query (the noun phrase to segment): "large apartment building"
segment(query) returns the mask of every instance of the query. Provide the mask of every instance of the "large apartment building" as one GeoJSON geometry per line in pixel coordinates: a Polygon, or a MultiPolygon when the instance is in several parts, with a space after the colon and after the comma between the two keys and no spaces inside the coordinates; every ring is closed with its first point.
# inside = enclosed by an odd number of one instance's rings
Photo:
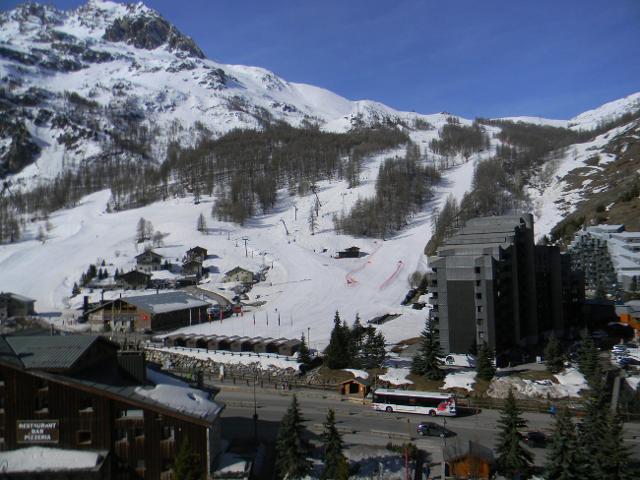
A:
{"type": "Polygon", "coordinates": [[[602,289],[606,292],[615,294],[623,290],[640,289],[640,232],[625,231],[625,225],[596,225],[578,231],[569,249],[574,267],[583,270],[587,287],[593,290],[602,289]]]}
{"type": "Polygon", "coordinates": [[[505,353],[517,346],[524,346],[537,343],[543,333],[554,332],[562,334],[574,327],[584,295],[580,273],[571,272],[569,259],[555,246],[535,246],[532,214],[514,216],[486,217],[471,219],[439,248],[436,255],[428,260],[432,270],[429,285],[433,306],[432,317],[438,326],[443,349],[450,353],[466,353],[476,345],[486,343],[498,353],[505,353]]]}

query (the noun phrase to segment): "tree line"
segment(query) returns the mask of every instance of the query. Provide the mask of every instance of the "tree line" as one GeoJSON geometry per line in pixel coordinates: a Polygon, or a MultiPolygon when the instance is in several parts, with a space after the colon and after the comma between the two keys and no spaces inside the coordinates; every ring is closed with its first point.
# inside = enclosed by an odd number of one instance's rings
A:
{"type": "Polygon", "coordinates": [[[337,232],[360,236],[386,238],[406,226],[410,216],[420,211],[425,202],[432,199],[433,195],[432,187],[441,179],[440,175],[435,168],[421,164],[418,146],[410,144],[407,149],[407,155],[403,158],[386,159],[379,168],[375,194],[372,198],[358,199],[350,211],[334,218],[334,225],[337,232]]]}

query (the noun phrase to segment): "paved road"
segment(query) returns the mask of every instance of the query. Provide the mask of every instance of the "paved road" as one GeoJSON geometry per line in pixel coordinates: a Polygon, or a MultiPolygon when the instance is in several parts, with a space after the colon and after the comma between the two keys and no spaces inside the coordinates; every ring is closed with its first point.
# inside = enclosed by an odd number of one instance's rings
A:
{"type": "MultiPolygon", "coordinates": [[[[421,437],[416,435],[416,426],[420,421],[427,420],[446,424],[447,428],[455,432],[456,436],[447,438],[446,442],[462,443],[470,439],[491,447],[495,445],[497,435],[496,424],[500,412],[493,410],[484,410],[477,414],[465,413],[453,418],[438,417],[434,419],[421,415],[389,413],[373,411],[371,407],[343,399],[337,393],[301,390],[296,392],[312,441],[318,441],[328,408],[335,410],[338,427],[347,445],[385,446],[390,440],[396,443],[412,441],[429,453],[431,462],[439,464],[442,460],[443,439],[436,437],[421,437]]],[[[241,386],[223,386],[216,399],[226,403],[226,408],[223,413],[223,435],[231,439],[251,438],[253,434],[253,425],[251,418],[254,412],[253,388],[241,386]]],[[[258,388],[256,390],[256,409],[259,417],[258,432],[260,438],[275,438],[279,422],[290,403],[292,393],[258,388]]],[[[528,422],[528,429],[550,433],[554,420],[547,414],[527,412],[523,415],[528,422]]],[[[625,424],[625,438],[634,456],[640,459],[640,424],[625,424]]],[[[546,449],[537,448],[533,450],[536,466],[545,464],[546,449]]]]}

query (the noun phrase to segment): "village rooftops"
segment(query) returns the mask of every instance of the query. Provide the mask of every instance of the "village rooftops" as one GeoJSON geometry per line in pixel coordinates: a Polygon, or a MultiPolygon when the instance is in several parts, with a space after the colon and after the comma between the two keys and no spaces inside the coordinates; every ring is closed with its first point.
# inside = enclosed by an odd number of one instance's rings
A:
{"type": "Polygon", "coordinates": [[[168,292],[148,295],[128,297],[124,297],[120,300],[154,314],[157,314],[193,308],[206,307],[210,305],[210,302],[201,300],[185,292],[179,291],[168,292]]]}

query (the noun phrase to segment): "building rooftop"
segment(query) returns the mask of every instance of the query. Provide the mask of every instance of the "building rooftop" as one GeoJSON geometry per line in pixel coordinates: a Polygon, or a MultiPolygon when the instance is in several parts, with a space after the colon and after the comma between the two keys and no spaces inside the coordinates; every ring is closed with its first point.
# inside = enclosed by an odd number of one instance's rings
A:
{"type": "Polygon", "coordinates": [[[111,345],[115,350],[116,345],[102,337],[82,335],[72,335],[68,336],[38,336],[16,337],[0,337],[0,353],[2,359],[25,369],[62,370],[71,370],[88,349],[97,341],[101,341],[111,345]]]}
{"type": "Polygon", "coordinates": [[[137,307],[155,314],[209,306],[210,302],[199,299],[183,291],[173,291],[169,292],[155,294],[129,297],[125,297],[120,300],[137,307]]]}

